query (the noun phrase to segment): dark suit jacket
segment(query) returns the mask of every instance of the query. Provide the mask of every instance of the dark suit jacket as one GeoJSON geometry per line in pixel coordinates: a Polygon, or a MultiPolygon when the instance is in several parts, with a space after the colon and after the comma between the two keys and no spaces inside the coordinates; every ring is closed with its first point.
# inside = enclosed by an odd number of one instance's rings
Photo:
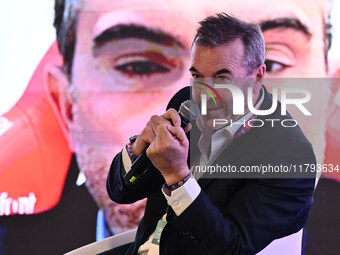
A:
{"type": "MultiPolygon", "coordinates": [[[[160,254],[254,254],[260,251],[273,240],[296,232],[304,226],[307,220],[312,203],[312,198],[314,187],[314,178],[264,179],[213,179],[201,178],[198,182],[202,189],[199,195],[189,207],[180,215],[176,216],[170,207],[168,214],[167,224],[162,233],[160,245],[160,254]]],[[[244,135],[236,139],[215,161],[221,165],[229,163],[238,167],[242,165],[257,165],[261,163],[276,165],[281,164],[300,163],[315,164],[315,158],[312,147],[299,128],[284,128],[279,125],[273,128],[266,124],[263,128],[252,128],[244,135]]],[[[127,254],[136,254],[138,247],[146,241],[156,228],[157,222],[166,211],[167,203],[161,191],[161,185],[165,182],[159,171],[152,166],[146,172],[129,187],[124,184],[121,173],[122,169],[121,152],[113,160],[107,181],[107,190],[112,200],[119,203],[131,203],[143,198],[148,198],[144,216],[139,226],[135,242],[127,254]]],[[[176,94],[168,105],[178,109],[179,103],[190,96],[189,88],[185,88],[176,94]]],[[[271,95],[265,90],[265,97],[261,109],[269,109],[272,102],[271,95]]],[[[280,103],[277,109],[269,118],[282,120],[291,116],[280,116],[280,103]]]]}

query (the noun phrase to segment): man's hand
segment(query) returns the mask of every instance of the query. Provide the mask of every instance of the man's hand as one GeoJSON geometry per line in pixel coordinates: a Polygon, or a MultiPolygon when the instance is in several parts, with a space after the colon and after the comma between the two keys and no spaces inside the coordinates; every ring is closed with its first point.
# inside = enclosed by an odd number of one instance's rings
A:
{"type": "Polygon", "coordinates": [[[185,134],[185,131],[179,126],[172,126],[168,124],[161,124],[157,126],[156,135],[153,141],[150,145],[146,152],[153,164],[162,174],[168,186],[177,183],[190,173],[187,164],[189,142],[185,134]]]}
{"type": "MultiPolygon", "coordinates": [[[[162,115],[158,116],[157,115],[153,115],[148,122],[146,126],[136,140],[132,145],[132,150],[135,155],[138,156],[144,151],[145,151],[148,146],[152,143],[156,136],[157,132],[157,127],[162,124],[171,125],[171,121],[175,127],[180,127],[181,123],[181,120],[179,115],[176,111],[175,109],[171,108],[166,112],[162,115]]],[[[191,126],[190,122],[185,128],[185,132],[189,131],[191,127],[191,126]]]]}

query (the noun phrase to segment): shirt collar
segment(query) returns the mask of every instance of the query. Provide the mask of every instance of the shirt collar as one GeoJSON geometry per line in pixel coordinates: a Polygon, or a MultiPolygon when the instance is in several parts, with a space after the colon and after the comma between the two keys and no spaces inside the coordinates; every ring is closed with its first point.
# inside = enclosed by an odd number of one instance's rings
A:
{"type": "MultiPolygon", "coordinates": [[[[226,134],[225,131],[225,130],[233,137],[236,133],[240,127],[239,125],[230,125],[229,123],[229,125],[223,128],[218,130],[212,135],[212,139],[214,139],[214,137],[220,137],[221,134],[226,134]]],[[[241,123],[244,121],[246,122],[247,121],[253,116],[253,113],[249,111],[248,113],[243,116],[236,122],[241,123]]],[[[257,103],[254,108],[257,109],[259,109],[264,100],[264,89],[262,86],[261,91],[261,95],[260,99],[257,103]]],[[[196,123],[198,128],[202,131],[202,128],[200,123],[197,118],[196,121],[196,123]]]]}
{"type": "MultiPolygon", "coordinates": [[[[229,125],[224,128],[225,129],[230,133],[233,138],[240,127],[239,125],[229,125]]],[[[253,113],[249,111],[248,113],[243,116],[243,117],[236,121],[239,123],[247,122],[253,115],[253,113]]],[[[259,109],[263,102],[264,98],[264,90],[262,86],[261,91],[261,95],[260,99],[257,103],[254,108],[257,109],[259,109]]],[[[214,133],[218,133],[221,130],[219,130],[214,133]]],[[[212,136],[214,137],[215,134],[212,136]]]]}
{"type": "MultiPolygon", "coordinates": [[[[203,131],[198,143],[198,147],[201,153],[203,161],[206,163],[214,160],[219,153],[227,147],[232,142],[233,138],[239,129],[241,125],[229,125],[217,131],[212,135],[206,134],[203,131]]],[[[254,114],[250,111],[237,121],[239,123],[245,122],[249,120],[254,114]]],[[[255,106],[256,109],[260,109],[259,108],[263,102],[264,98],[264,90],[262,86],[261,93],[261,97],[255,106]]],[[[199,121],[196,122],[200,130],[201,130],[199,121]]]]}

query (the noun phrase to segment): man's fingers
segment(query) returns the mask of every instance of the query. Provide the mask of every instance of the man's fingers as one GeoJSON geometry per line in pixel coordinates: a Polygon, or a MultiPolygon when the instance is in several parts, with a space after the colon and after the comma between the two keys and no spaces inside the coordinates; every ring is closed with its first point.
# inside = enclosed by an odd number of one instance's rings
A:
{"type": "Polygon", "coordinates": [[[139,156],[148,146],[148,145],[152,143],[155,138],[156,134],[152,126],[153,125],[147,125],[142,132],[137,138],[135,142],[133,143],[131,148],[133,153],[137,156],[139,156]]]}
{"type": "Polygon", "coordinates": [[[174,137],[181,143],[183,143],[185,141],[186,137],[184,130],[180,127],[175,127],[167,125],[166,127],[170,134],[174,137]]]}
{"type": "MultiPolygon", "coordinates": [[[[170,134],[166,126],[171,126],[172,124],[180,129],[181,119],[179,115],[175,109],[169,109],[167,112],[160,116],[154,115],[152,116],[143,131],[137,139],[135,143],[132,144],[132,150],[136,155],[140,155],[148,146],[153,143],[156,137],[160,133],[160,140],[166,142],[173,141],[176,135],[170,134]]],[[[186,128],[187,132],[191,127],[190,123],[186,128]]],[[[176,139],[180,141],[184,140],[180,138],[182,140],[176,139]]],[[[180,135],[177,137],[181,137],[180,135]]]]}
{"type": "Polygon", "coordinates": [[[174,142],[174,138],[171,133],[167,130],[166,126],[170,126],[166,124],[161,124],[157,126],[157,131],[156,136],[155,138],[147,149],[146,152],[148,157],[150,157],[150,155],[157,155],[163,151],[170,147],[170,145],[174,142]]]}
{"type": "Polygon", "coordinates": [[[174,139],[173,135],[168,131],[167,127],[173,127],[170,125],[162,124],[157,127],[157,135],[160,140],[167,141],[173,141],[174,139]]]}
{"type": "Polygon", "coordinates": [[[175,109],[171,108],[169,110],[162,115],[160,115],[166,119],[171,120],[171,122],[172,122],[174,126],[181,126],[181,119],[178,113],[175,109]]]}
{"type": "Polygon", "coordinates": [[[147,124],[147,127],[153,130],[154,134],[158,133],[157,132],[157,125],[154,121],[150,120],[147,124]]]}
{"type": "MultiPolygon", "coordinates": [[[[150,120],[148,124],[149,125],[153,127],[155,134],[157,130],[157,126],[161,124],[166,124],[176,126],[181,126],[181,119],[178,113],[175,109],[171,108],[161,116],[153,115],[150,120]]],[[[184,129],[184,130],[186,133],[190,131],[192,126],[191,126],[190,122],[184,129]]]]}
{"type": "Polygon", "coordinates": [[[156,115],[154,115],[150,118],[150,122],[154,123],[155,125],[164,124],[169,124],[170,126],[171,122],[169,120],[163,117],[164,114],[160,116],[156,115]]]}
{"type": "Polygon", "coordinates": [[[154,131],[155,130],[151,127],[148,127],[146,130],[146,134],[145,138],[146,142],[150,143],[148,144],[152,143],[155,138],[156,134],[154,131]]]}
{"type": "Polygon", "coordinates": [[[185,134],[186,133],[190,131],[192,127],[191,123],[188,123],[186,127],[184,129],[185,134]]]}

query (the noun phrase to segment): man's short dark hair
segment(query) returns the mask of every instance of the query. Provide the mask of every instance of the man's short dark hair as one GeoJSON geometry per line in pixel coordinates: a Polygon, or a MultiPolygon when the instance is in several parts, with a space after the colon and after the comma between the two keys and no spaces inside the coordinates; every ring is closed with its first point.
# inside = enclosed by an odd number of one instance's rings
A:
{"type": "Polygon", "coordinates": [[[244,61],[249,73],[251,72],[265,62],[265,42],[260,27],[255,24],[248,23],[225,13],[221,13],[208,17],[199,23],[200,25],[195,36],[194,43],[201,46],[215,47],[234,42],[236,39],[240,39],[243,43],[244,47],[244,61]]]}
{"type": "MultiPolygon", "coordinates": [[[[55,11],[54,26],[56,30],[56,34],[58,46],[60,52],[63,57],[63,67],[65,71],[68,75],[70,79],[71,77],[72,67],[73,61],[76,42],[76,33],[78,17],[78,12],[73,9],[71,3],[68,11],[69,15],[65,15],[65,0],[55,0],[55,5],[54,9],[55,11]]],[[[331,8],[329,8],[324,17],[324,35],[325,55],[325,59],[326,67],[328,63],[327,57],[331,44],[331,40],[332,38],[331,33],[330,12],[331,8]]],[[[73,0],[68,1],[73,2],[73,0]]]]}

